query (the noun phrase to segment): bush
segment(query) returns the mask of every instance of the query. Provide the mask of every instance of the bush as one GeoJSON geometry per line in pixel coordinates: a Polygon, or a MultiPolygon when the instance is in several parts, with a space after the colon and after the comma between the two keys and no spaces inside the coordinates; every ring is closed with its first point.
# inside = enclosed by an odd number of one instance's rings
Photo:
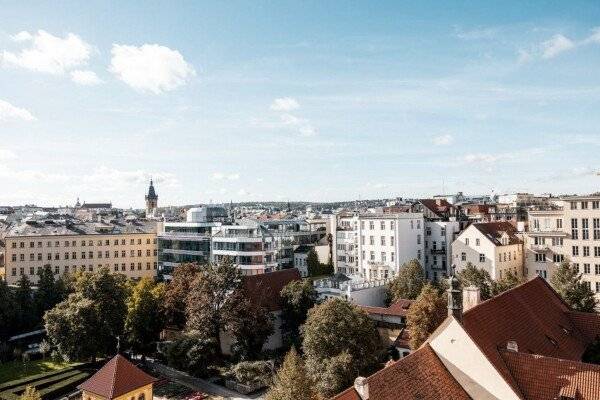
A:
{"type": "Polygon", "coordinates": [[[230,371],[231,377],[241,384],[253,386],[261,386],[265,387],[271,384],[274,373],[274,367],[272,361],[257,361],[249,362],[245,361],[234,365],[230,371]]]}
{"type": "Polygon", "coordinates": [[[207,339],[195,333],[189,333],[176,340],[167,347],[166,354],[167,362],[171,367],[189,372],[193,375],[200,377],[204,377],[208,376],[208,372],[216,360],[217,350],[217,345],[213,338],[207,339]]]}

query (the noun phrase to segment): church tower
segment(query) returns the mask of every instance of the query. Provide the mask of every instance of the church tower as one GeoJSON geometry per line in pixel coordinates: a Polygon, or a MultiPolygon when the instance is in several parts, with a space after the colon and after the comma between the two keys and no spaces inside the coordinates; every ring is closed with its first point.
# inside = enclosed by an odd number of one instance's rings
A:
{"type": "Polygon", "coordinates": [[[157,205],[158,201],[158,197],[155,191],[153,184],[153,180],[151,178],[150,184],[147,195],[145,196],[146,206],[146,217],[148,218],[156,216],[157,205]]]}

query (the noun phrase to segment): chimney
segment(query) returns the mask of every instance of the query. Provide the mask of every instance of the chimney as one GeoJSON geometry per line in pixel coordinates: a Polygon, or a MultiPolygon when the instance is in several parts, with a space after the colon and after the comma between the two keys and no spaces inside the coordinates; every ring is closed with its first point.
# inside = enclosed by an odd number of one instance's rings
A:
{"type": "Polygon", "coordinates": [[[368,400],[369,398],[369,390],[367,378],[359,376],[355,379],[354,384],[354,388],[358,394],[361,399],[362,400],[368,400]]]}
{"type": "Polygon", "coordinates": [[[475,306],[481,302],[481,294],[480,289],[476,286],[471,286],[463,288],[463,311],[466,311],[475,306]]]}
{"type": "Polygon", "coordinates": [[[506,347],[507,351],[516,352],[518,352],[518,345],[516,341],[515,341],[512,340],[507,342],[507,346],[506,347]]]}
{"type": "Polygon", "coordinates": [[[448,316],[452,316],[460,322],[462,321],[462,307],[463,309],[462,291],[460,288],[460,283],[458,279],[453,275],[448,279],[448,284],[449,288],[447,292],[448,292],[448,316]]]}

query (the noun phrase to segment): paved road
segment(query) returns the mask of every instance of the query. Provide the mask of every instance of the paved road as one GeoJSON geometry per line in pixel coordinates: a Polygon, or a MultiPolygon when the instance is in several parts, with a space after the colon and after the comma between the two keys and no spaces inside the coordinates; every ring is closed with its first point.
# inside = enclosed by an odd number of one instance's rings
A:
{"type": "Polygon", "coordinates": [[[157,362],[148,361],[148,364],[158,372],[167,377],[175,382],[188,387],[196,391],[199,391],[210,395],[223,397],[224,399],[231,400],[246,400],[250,399],[255,400],[261,400],[264,398],[262,395],[248,396],[243,395],[229,389],[202,379],[194,377],[184,372],[176,370],[157,362]]]}

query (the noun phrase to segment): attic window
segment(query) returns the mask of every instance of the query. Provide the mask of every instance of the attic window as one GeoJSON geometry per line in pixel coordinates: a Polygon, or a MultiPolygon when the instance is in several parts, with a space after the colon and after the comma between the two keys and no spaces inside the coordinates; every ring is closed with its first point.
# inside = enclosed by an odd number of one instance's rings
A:
{"type": "Polygon", "coordinates": [[[569,337],[572,333],[572,331],[565,327],[559,324],[559,326],[565,335],[569,335],[569,337]]]}
{"type": "Polygon", "coordinates": [[[558,342],[554,339],[547,335],[546,334],[546,338],[556,347],[558,347],[558,342]]]}

